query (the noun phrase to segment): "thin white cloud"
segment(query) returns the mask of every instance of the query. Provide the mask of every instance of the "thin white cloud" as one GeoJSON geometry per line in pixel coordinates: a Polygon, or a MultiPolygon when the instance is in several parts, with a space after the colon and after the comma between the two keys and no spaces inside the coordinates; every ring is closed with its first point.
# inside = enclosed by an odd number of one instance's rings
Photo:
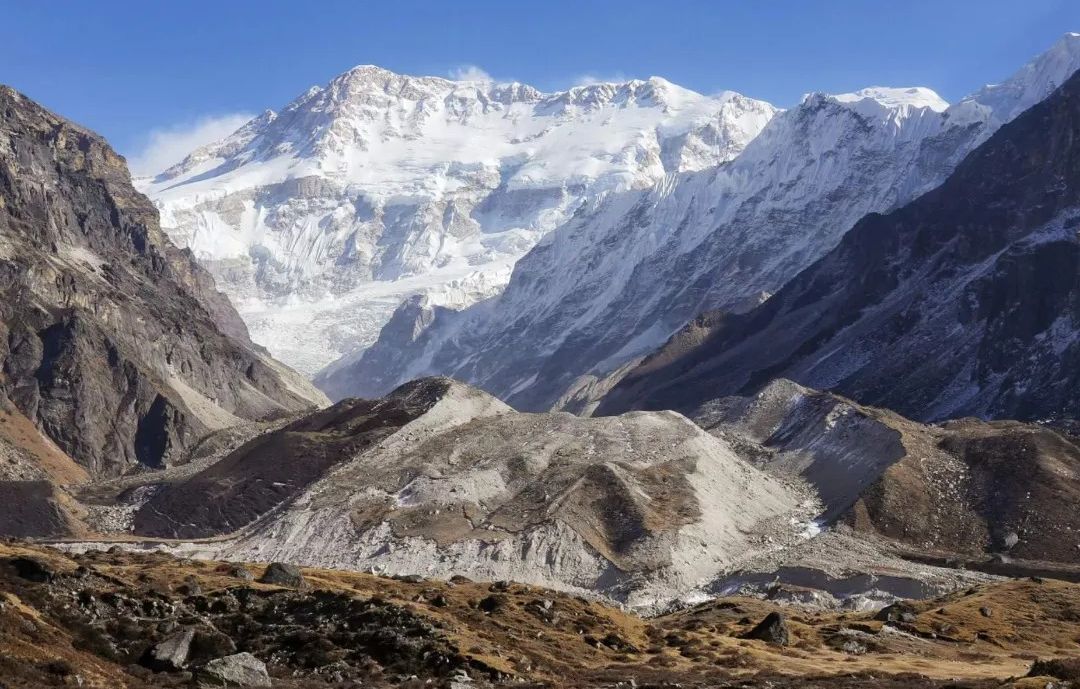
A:
{"type": "Polygon", "coordinates": [[[493,77],[483,69],[475,65],[462,65],[452,69],[448,72],[448,76],[452,79],[458,81],[474,81],[491,82],[495,81],[493,77]]]}
{"type": "Polygon", "coordinates": [[[129,168],[136,177],[156,174],[179,162],[195,149],[226,137],[251,119],[253,115],[246,113],[232,113],[221,115],[203,116],[191,122],[176,124],[151,130],[144,138],[144,143],[141,148],[128,157],[129,168]]]}
{"type": "Polygon", "coordinates": [[[589,73],[586,73],[575,78],[572,82],[572,86],[586,86],[601,83],[621,83],[630,80],[627,76],[621,73],[601,76],[589,73]]]}

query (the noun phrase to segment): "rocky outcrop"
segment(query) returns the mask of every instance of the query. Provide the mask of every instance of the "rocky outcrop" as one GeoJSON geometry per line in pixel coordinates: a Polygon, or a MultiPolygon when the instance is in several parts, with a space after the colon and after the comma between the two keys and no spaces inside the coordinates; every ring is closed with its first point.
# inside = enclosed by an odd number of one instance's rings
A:
{"type": "Polygon", "coordinates": [[[921,421],[972,415],[995,418],[1039,419],[1074,416],[1080,402],[1080,164],[1080,77],[1074,75],[1060,89],[1004,127],[964,160],[945,184],[889,215],[868,215],[845,236],[839,246],[754,310],[742,315],[714,318],[709,332],[688,348],[677,338],[626,376],[602,401],[598,413],[617,413],[630,409],[678,409],[691,412],[716,396],[753,391],[775,377],[786,377],[812,387],[834,390],[863,403],[887,407],[921,421]]]}
{"type": "Polygon", "coordinates": [[[772,612],[764,619],[742,637],[746,639],[760,640],[770,644],[781,646],[787,646],[790,641],[790,634],[784,616],[778,612],[772,612]]]}
{"type": "Polygon", "coordinates": [[[920,424],[887,410],[864,406],[834,394],[816,391],[779,379],[752,396],[723,398],[704,405],[696,421],[730,444],[755,465],[774,473],[799,476],[814,488],[824,508],[817,518],[823,527],[840,521],[860,535],[884,536],[910,553],[934,553],[943,565],[949,557],[985,562],[989,557],[1080,565],[1080,542],[1069,534],[1080,533],[1080,516],[1074,508],[1080,501],[1080,448],[1074,435],[1047,426],[1009,421],[986,422],[969,418],[936,425],[920,424]]]}
{"type": "Polygon", "coordinates": [[[303,380],[253,347],[238,316],[189,253],[176,249],[160,230],[155,207],[132,187],[125,163],[100,137],[51,113],[10,88],[0,86],[0,405],[6,400],[57,449],[94,476],[114,475],[136,467],[160,467],[179,458],[183,450],[208,432],[237,422],[297,412],[321,403],[322,396],[303,380]]]}

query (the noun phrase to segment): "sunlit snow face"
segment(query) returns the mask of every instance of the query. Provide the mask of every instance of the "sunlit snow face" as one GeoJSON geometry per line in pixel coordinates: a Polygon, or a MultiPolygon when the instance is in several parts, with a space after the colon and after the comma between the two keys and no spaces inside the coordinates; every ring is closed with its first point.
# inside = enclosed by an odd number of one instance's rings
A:
{"type": "Polygon", "coordinates": [[[321,89],[312,89],[278,113],[265,113],[230,137],[197,152],[145,186],[161,210],[163,227],[209,266],[244,315],[254,338],[287,362],[311,373],[343,354],[371,343],[398,303],[413,294],[429,294],[431,304],[461,308],[499,293],[509,278],[511,266],[546,234],[563,223],[592,195],[649,186],[670,173],[712,167],[737,155],[774,115],[773,107],[729,92],[709,98],[658,79],[577,87],[564,93],[544,94],[523,85],[400,76],[374,67],[358,67],[321,89]]]}

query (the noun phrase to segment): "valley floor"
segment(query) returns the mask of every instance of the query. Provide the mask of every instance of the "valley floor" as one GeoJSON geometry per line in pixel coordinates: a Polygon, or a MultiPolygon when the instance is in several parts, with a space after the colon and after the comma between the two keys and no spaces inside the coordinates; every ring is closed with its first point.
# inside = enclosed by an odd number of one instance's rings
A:
{"type": "Polygon", "coordinates": [[[258,583],[267,567],[178,559],[162,554],[135,554],[116,551],[66,555],[42,547],[9,542],[0,545],[0,674],[6,687],[76,686],[141,688],[190,686],[200,667],[217,657],[249,652],[266,662],[272,687],[442,686],[625,687],[1019,687],[1067,686],[1059,681],[1080,669],[1080,585],[1052,579],[1030,578],[980,585],[934,600],[897,603],[879,612],[829,612],[740,597],[721,598],[649,620],[582,598],[513,583],[427,580],[416,577],[384,578],[361,573],[308,569],[288,586],[258,583]],[[194,633],[176,667],[162,667],[147,651],[189,629],[194,633]],[[771,613],[780,613],[786,643],[746,638],[771,613]],[[1035,660],[1075,659],[1036,667],[1039,679],[1028,678],[1035,660]]]}

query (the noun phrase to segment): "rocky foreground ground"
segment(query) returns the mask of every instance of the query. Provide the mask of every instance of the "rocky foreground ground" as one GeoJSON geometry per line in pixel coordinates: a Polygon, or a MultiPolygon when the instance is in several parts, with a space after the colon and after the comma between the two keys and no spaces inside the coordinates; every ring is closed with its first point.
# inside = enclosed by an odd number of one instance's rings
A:
{"type": "Polygon", "coordinates": [[[267,686],[280,687],[654,687],[1068,687],[1080,680],[1080,585],[1049,579],[1022,579],[978,586],[936,600],[897,603],[877,612],[845,613],[814,611],[751,598],[722,598],[648,620],[578,597],[507,582],[439,581],[411,577],[389,578],[340,571],[174,559],[168,555],[102,552],[73,556],[12,541],[0,545],[0,683],[4,688],[62,686],[107,687],[267,686]]]}

